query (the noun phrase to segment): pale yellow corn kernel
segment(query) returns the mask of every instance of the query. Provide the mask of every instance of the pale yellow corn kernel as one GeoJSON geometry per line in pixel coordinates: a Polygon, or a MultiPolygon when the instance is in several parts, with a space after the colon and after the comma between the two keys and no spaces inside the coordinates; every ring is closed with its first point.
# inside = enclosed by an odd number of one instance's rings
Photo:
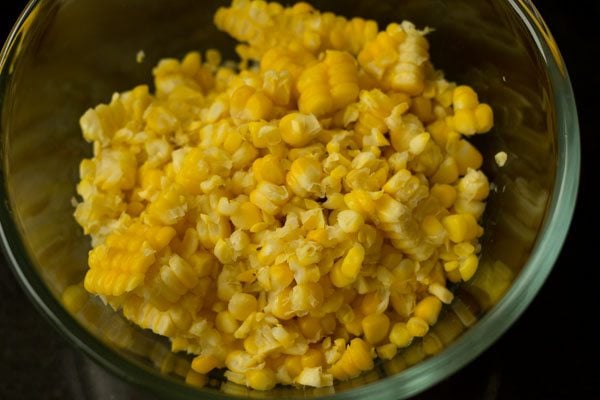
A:
{"type": "Polygon", "coordinates": [[[448,234],[451,241],[457,243],[470,241],[481,235],[481,229],[474,217],[470,214],[457,214],[455,215],[450,215],[443,218],[442,223],[448,234]]]}
{"type": "Polygon", "coordinates": [[[321,131],[321,127],[319,122],[315,116],[311,114],[291,113],[282,118],[279,123],[280,134],[284,142],[294,147],[303,147],[310,143],[321,131]]]}
{"type": "Polygon", "coordinates": [[[435,184],[431,190],[431,195],[436,197],[439,200],[443,207],[449,209],[453,205],[456,200],[457,194],[456,190],[453,186],[445,184],[435,184]]]}
{"type": "Polygon", "coordinates": [[[387,343],[376,348],[377,355],[378,355],[380,359],[385,360],[390,360],[394,358],[397,353],[397,347],[395,344],[391,343],[387,343]]]}
{"type": "Polygon", "coordinates": [[[289,193],[285,186],[279,186],[269,182],[263,181],[264,182],[259,182],[255,189],[250,194],[250,201],[264,212],[270,215],[274,215],[278,213],[280,209],[287,201],[289,197],[289,193]]]}
{"type": "Polygon", "coordinates": [[[464,243],[459,243],[454,246],[453,247],[453,252],[459,257],[463,258],[468,256],[474,253],[475,249],[475,248],[472,244],[467,242],[462,242],[464,243]]]}
{"type": "Polygon", "coordinates": [[[194,358],[191,365],[192,369],[197,372],[201,374],[205,374],[209,372],[213,369],[219,366],[219,360],[213,355],[206,355],[204,356],[198,356],[194,358]]]}
{"type": "Polygon", "coordinates": [[[430,134],[426,132],[417,135],[410,140],[408,150],[410,154],[416,155],[420,155],[425,151],[426,147],[429,142],[430,138],[430,134]]]}
{"type": "Polygon", "coordinates": [[[424,320],[420,318],[416,317],[411,317],[406,324],[407,329],[410,335],[414,337],[423,337],[428,333],[429,329],[429,324],[424,320]]]}
{"type": "Polygon", "coordinates": [[[350,210],[341,210],[337,215],[337,220],[338,224],[343,231],[347,233],[352,233],[356,232],[360,230],[364,223],[364,219],[362,215],[356,211],[350,210]]]}
{"type": "Polygon", "coordinates": [[[489,183],[487,177],[480,171],[476,171],[472,169],[468,169],[467,174],[458,181],[457,190],[459,198],[468,202],[485,200],[489,194],[489,183]]]}
{"type": "Polygon", "coordinates": [[[245,373],[246,381],[247,385],[252,388],[258,390],[270,390],[275,386],[277,382],[275,374],[273,371],[267,368],[261,369],[251,369],[245,373]]]}
{"type": "Polygon", "coordinates": [[[430,325],[434,325],[436,322],[440,313],[442,305],[441,301],[435,296],[428,296],[423,299],[416,304],[414,311],[414,316],[421,319],[425,321],[430,325]]]}
{"type": "Polygon", "coordinates": [[[323,289],[318,283],[310,282],[299,284],[293,287],[290,297],[292,310],[301,312],[310,311],[316,309],[323,303],[324,297],[323,289]]]}
{"type": "Polygon", "coordinates": [[[362,325],[364,336],[367,341],[372,344],[377,344],[384,340],[388,335],[390,325],[390,321],[388,317],[384,314],[371,314],[362,319],[362,325]]]}
{"type": "Polygon", "coordinates": [[[460,264],[458,270],[463,281],[467,281],[470,280],[477,270],[479,262],[478,258],[475,254],[471,254],[464,260],[460,264]]]}
{"type": "Polygon", "coordinates": [[[235,252],[230,242],[222,239],[218,239],[214,247],[213,252],[215,256],[221,263],[225,264],[229,264],[233,262],[236,257],[235,252]]]}
{"type": "Polygon", "coordinates": [[[413,337],[409,331],[406,323],[402,322],[396,322],[392,327],[389,334],[389,341],[393,344],[399,348],[403,348],[408,346],[412,343],[413,337]]]}
{"type": "Polygon", "coordinates": [[[437,297],[442,303],[447,304],[451,304],[454,298],[453,293],[444,286],[439,283],[435,282],[428,286],[428,292],[433,295],[437,297]]]}
{"type": "Polygon", "coordinates": [[[271,313],[276,317],[281,320],[287,320],[291,319],[295,315],[292,309],[291,301],[290,297],[291,297],[292,288],[286,287],[280,291],[275,295],[271,304],[271,313]]]}
{"type": "Polygon", "coordinates": [[[321,164],[315,159],[311,157],[300,157],[293,162],[286,177],[286,182],[289,188],[298,196],[305,197],[312,193],[317,193],[319,190],[319,182],[321,181],[323,172],[321,164]]]}
{"type": "Polygon", "coordinates": [[[347,207],[350,209],[360,213],[364,216],[369,216],[374,214],[376,210],[376,204],[375,200],[377,196],[375,196],[368,192],[361,190],[353,190],[353,191],[344,195],[344,201],[347,207]]]}
{"type": "Polygon", "coordinates": [[[263,221],[262,216],[260,209],[250,202],[245,202],[239,206],[235,212],[231,216],[231,221],[236,228],[241,229],[250,230],[254,225],[263,221]]]}
{"type": "Polygon", "coordinates": [[[251,314],[257,311],[258,305],[256,297],[250,294],[246,293],[236,293],[230,298],[228,305],[228,310],[234,318],[240,321],[244,321],[251,314]]]}
{"type": "Polygon", "coordinates": [[[508,156],[506,152],[502,151],[497,153],[496,153],[494,157],[496,164],[500,167],[504,167],[508,159],[508,156]]]}
{"type": "Polygon", "coordinates": [[[215,325],[217,329],[222,333],[227,333],[232,334],[240,327],[238,322],[231,312],[225,310],[218,313],[215,319],[215,325]]]}

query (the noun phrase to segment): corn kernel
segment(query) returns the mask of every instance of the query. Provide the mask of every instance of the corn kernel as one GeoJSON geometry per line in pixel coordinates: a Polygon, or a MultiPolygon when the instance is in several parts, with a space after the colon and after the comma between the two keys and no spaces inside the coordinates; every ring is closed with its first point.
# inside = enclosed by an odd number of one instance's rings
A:
{"type": "Polygon", "coordinates": [[[429,330],[429,326],[427,322],[420,318],[416,317],[412,317],[406,322],[407,329],[410,335],[416,337],[422,337],[426,335],[429,330]]]}
{"type": "Polygon", "coordinates": [[[276,382],[276,378],[274,372],[269,369],[263,368],[265,369],[254,369],[250,370],[245,373],[246,379],[247,384],[252,388],[258,390],[270,390],[275,386],[276,382]]]}
{"type": "Polygon", "coordinates": [[[362,319],[362,325],[365,338],[368,342],[372,344],[376,344],[380,342],[388,336],[390,321],[388,317],[384,314],[371,314],[362,319]]]}
{"type": "Polygon", "coordinates": [[[393,325],[389,334],[389,341],[393,344],[399,348],[403,348],[408,346],[412,343],[413,337],[409,331],[406,323],[398,322],[393,325]]]}

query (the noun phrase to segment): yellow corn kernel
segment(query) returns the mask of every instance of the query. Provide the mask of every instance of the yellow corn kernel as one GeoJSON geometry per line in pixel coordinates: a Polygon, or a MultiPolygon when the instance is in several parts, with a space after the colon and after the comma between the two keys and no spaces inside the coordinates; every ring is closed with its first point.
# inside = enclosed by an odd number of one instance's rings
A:
{"type": "Polygon", "coordinates": [[[256,187],[250,194],[250,201],[255,205],[266,213],[272,215],[274,215],[278,213],[283,205],[287,202],[289,195],[288,191],[285,186],[279,186],[269,182],[264,181],[259,183],[256,187]]]}
{"type": "Polygon", "coordinates": [[[262,215],[259,208],[250,202],[245,202],[239,206],[235,212],[231,216],[231,221],[236,228],[241,229],[249,230],[256,224],[262,222],[262,215]]]}
{"type": "Polygon", "coordinates": [[[397,353],[397,347],[395,344],[391,343],[387,343],[376,348],[377,355],[383,360],[390,360],[394,358],[397,353]]]}
{"type": "Polygon", "coordinates": [[[308,115],[299,113],[290,113],[283,117],[279,123],[279,127],[282,140],[293,147],[303,147],[315,139],[314,138],[321,132],[321,127],[319,122],[315,116],[311,114],[308,115]]]}
{"type": "Polygon", "coordinates": [[[372,347],[366,342],[359,338],[354,338],[350,343],[350,345],[347,351],[350,351],[350,360],[359,370],[364,371],[372,369],[374,364],[371,354],[372,347]]]}
{"type": "Polygon", "coordinates": [[[227,310],[225,310],[218,313],[215,319],[215,325],[218,330],[223,333],[227,333],[232,334],[239,328],[239,324],[233,314],[227,310]]]}
{"type": "Polygon", "coordinates": [[[457,164],[453,157],[447,157],[440,165],[436,173],[432,176],[431,181],[437,184],[451,184],[455,182],[459,177],[459,173],[457,164]]]}
{"type": "Polygon", "coordinates": [[[318,308],[323,303],[324,295],[322,287],[318,283],[310,282],[297,284],[292,290],[290,297],[291,305],[292,309],[297,312],[301,312],[310,311],[318,308]]]}
{"type": "Polygon", "coordinates": [[[347,233],[353,233],[359,231],[364,224],[364,220],[363,216],[359,213],[353,210],[341,210],[337,215],[337,220],[338,224],[343,231],[347,233]]]}
{"type": "Polygon", "coordinates": [[[479,104],[478,97],[474,90],[470,87],[465,85],[455,87],[453,94],[453,106],[455,110],[469,109],[473,109],[479,104]]]}
{"type": "Polygon", "coordinates": [[[242,85],[233,92],[230,99],[230,112],[232,117],[238,119],[246,121],[268,120],[273,110],[273,104],[269,97],[264,93],[250,86],[242,85]]]}
{"type": "Polygon", "coordinates": [[[360,271],[364,259],[365,251],[362,245],[356,242],[348,252],[343,261],[341,265],[341,272],[345,275],[355,280],[360,271]]]}
{"type": "Polygon", "coordinates": [[[456,147],[452,151],[452,155],[455,160],[459,170],[459,174],[462,175],[466,174],[469,168],[476,169],[480,169],[483,163],[483,158],[481,154],[471,143],[464,139],[458,141],[456,147]]]}
{"type": "Polygon", "coordinates": [[[429,330],[429,326],[427,322],[421,318],[415,317],[411,317],[406,324],[407,329],[410,335],[414,337],[422,337],[426,335],[429,330]]]}
{"type": "Polygon", "coordinates": [[[255,160],[252,166],[252,170],[256,182],[267,181],[277,185],[281,185],[285,183],[285,172],[282,167],[280,158],[271,154],[269,154],[261,158],[255,160]]]}
{"type": "Polygon", "coordinates": [[[319,336],[323,330],[320,319],[314,317],[308,316],[304,316],[306,317],[299,318],[297,322],[301,332],[304,337],[310,340],[312,340],[319,337],[319,336]]]}
{"type": "Polygon", "coordinates": [[[438,298],[434,296],[427,296],[416,304],[414,311],[414,316],[419,318],[425,321],[430,325],[434,325],[436,322],[440,313],[442,304],[438,298]]]}
{"type": "Polygon", "coordinates": [[[240,321],[244,321],[250,314],[257,311],[258,304],[256,299],[253,295],[245,293],[236,293],[230,298],[228,305],[228,310],[234,318],[240,321]]]}
{"type": "Polygon", "coordinates": [[[368,315],[362,320],[362,325],[363,331],[365,338],[369,343],[373,344],[377,344],[386,338],[388,334],[390,323],[390,319],[384,314],[377,313],[368,315]]]}
{"type": "Polygon", "coordinates": [[[269,272],[270,280],[271,284],[274,289],[281,289],[290,285],[294,279],[294,274],[287,264],[277,264],[270,267],[269,272]]]}
{"type": "Polygon", "coordinates": [[[454,297],[453,293],[440,283],[431,283],[428,288],[429,293],[437,297],[441,302],[445,304],[449,304],[453,302],[454,297]]]}
{"type": "Polygon", "coordinates": [[[239,67],[224,63],[218,51],[190,52],[182,60],[164,59],[155,70],[155,96],[144,85],[113,97],[111,103],[88,111],[80,120],[85,139],[94,142],[94,157],[81,162],[76,219],[93,239],[85,282],[65,289],[63,301],[72,312],[83,312],[88,305],[85,289],[98,294],[133,323],[169,338],[172,351],[184,351],[193,356],[193,362],[177,361],[175,355],[154,351],[152,358],[165,374],[172,370],[194,386],[204,386],[212,369],[227,366],[226,379],[257,390],[268,390],[280,383],[320,387],[357,376],[374,367],[373,357],[396,360],[400,370],[438,352],[473,319],[471,313],[460,312],[446,281],[456,283],[473,278],[478,268],[482,228],[478,225],[490,187],[481,171],[482,154],[463,136],[486,132],[494,127],[492,107],[480,102],[474,89],[446,81],[429,61],[427,30],[419,31],[410,23],[390,24],[380,33],[375,22],[323,13],[302,2],[288,8],[274,2],[237,0],[216,12],[215,24],[242,42],[235,48],[241,60],[239,67]],[[430,328],[440,315],[442,303],[451,304],[455,311],[430,328]]]}
{"type": "Polygon", "coordinates": [[[413,337],[409,331],[406,323],[398,322],[393,325],[390,331],[389,336],[389,341],[393,344],[399,348],[403,348],[408,346],[412,343],[413,337]]]}
{"type": "Polygon", "coordinates": [[[461,278],[465,281],[468,281],[474,275],[477,270],[478,265],[479,261],[477,255],[471,254],[464,260],[460,264],[458,270],[460,273],[461,278]]]}
{"type": "Polygon", "coordinates": [[[358,72],[355,60],[349,53],[338,51],[328,50],[323,61],[303,71],[298,81],[298,89],[300,96],[298,103],[299,110],[303,113],[319,116],[332,113],[343,108],[358,98],[359,91],[358,80],[358,72]]]}
{"type": "Polygon", "coordinates": [[[457,191],[459,198],[468,202],[485,200],[489,193],[489,183],[487,177],[480,171],[476,171],[472,169],[469,169],[466,175],[459,180],[457,186],[457,191]]]}
{"type": "Polygon", "coordinates": [[[319,193],[319,183],[323,174],[321,164],[315,159],[311,157],[300,157],[293,162],[286,177],[286,182],[289,188],[298,196],[305,197],[311,194],[319,193]]]}
{"type": "Polygon", "coordinates": [[[431,195],[436,197],[446,209],[450,208],[456,200],[457,194],[456,190],[453,186],[445,184],[435,184],[431,190],[431,195]]]}
{"type": "Polygon", "coordinates": [[[474,217],[470,214],[457,214],[455,215],[450,215],[443,218],[442,223],[448,233],[450,240],[456,243],[470,241],[481,235],[482,228],[478,225],[474,217]]]}
{"type": "Polygon", "coordinates": [[[323,361],[322,353],[316,349],[309,349],[305,354],[301,356],[301,363],[303,368],[312,368],[321,366],[323,361]]]}
{"type": "Polygon", "coordinates": [[[194,358],[191,365],[192,369],[197,372],[201,374],[206,374],[219,365],[219,360],[213,355],[206,355],[204,356],[198,356],[194,358]]]}
{"type": "Polygon", "coordinates": [[[284,362],[284,367],[288,373],[290,377],[294,378],[295,377],[299,375],[302,371],[303,367],[302,364],[302,360],[300,356],[295,356],[291,355],[293,356],[287,356],[284,362]]]}
{"type": "Polygon", "coordinates": [[[275,386],[277,382],[275,374],[272,370],[265,368],[261,369],[251,369],[245,373],[246,381],[247,385],[254,389],[259,390],[270,390],[275,386]]]}
{"type": "Polygon", "coordinates": [[[430,237],[436,237],[443,234],[444,230],[443,226],[436,217],[432,215],[427,215],[423,220],[421,224],[421,228],[426,235],[430,237]]]}

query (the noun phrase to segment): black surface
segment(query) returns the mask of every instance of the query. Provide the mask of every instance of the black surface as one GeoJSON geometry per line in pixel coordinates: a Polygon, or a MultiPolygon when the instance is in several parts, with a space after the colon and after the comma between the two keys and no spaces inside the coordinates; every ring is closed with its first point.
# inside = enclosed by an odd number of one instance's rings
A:
{"type": "MultiPolygon", "coordinates": [[[[559,260],[545,285],[525,313],[496,344],[466,367],[445,381],[417,397],[421,399],[533,399],[600,398],[600,393],[595,387],[598,373],[593,371],[600,356],[597,333],[589,328],[592,320],[597,321],[599,303],[597,295],[597,249],[595,232],[598,226],[598,210],[591,204],[596,202],[591,193],[593,174],[599,170],[597,160],[600,149],[596,140],[600,103],[600,76],[595,59],[598,47],[597,23],[600,18],[600,2],[560,2],[549,0],[538,0],[536,4],[557,40],[570,73],[578,104],[583,149],[582,178],[574,223],[559,260]]],[[[0,400],[27,399],[51,400],[96,399],[153,399],[114,378],[91,362],[54,330],[34,308],[24,294],[0,256],[0,400]]],[[[23,0],[4,1],[0,18],[0,38],[6,37],[24,4],[23,0]]]]}

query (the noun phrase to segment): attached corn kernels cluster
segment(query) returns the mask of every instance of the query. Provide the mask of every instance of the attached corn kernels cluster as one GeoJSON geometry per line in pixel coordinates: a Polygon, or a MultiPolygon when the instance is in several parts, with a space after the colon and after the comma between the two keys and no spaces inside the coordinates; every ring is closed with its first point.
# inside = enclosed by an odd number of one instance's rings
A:
{"type": "Polygon", "coordinates": [[[304,2],[289,8],[262,1],[237,0],[214,16],[217,26],[242,42],[237,48],[242,64],[222,63],[218,52],[190,53],[181,60],[163,59],[154,70],[156,95],[144,85],[113,97],[111,103],[88,110],[80,120],[84,138],[94,143],[94,158],[82,161],[76,219],[93,241],[84,288],[98,295],[133,322],[172,340],[172,350],[195,354],[189,382],[206,382],[202,375],[221,367],[229,380],[263,391],[279,383],[319,387],[350,378],[374,367],[373,358],[390,359],[416,337],[423,337],[437,320],[442,306],[454,300],[446,282],[468,281],[477,270],[481,217],[490,185],[480,169],[483,156],[462,136],[489,131],[493,124],[492,111],[471,88],[450,83],[430,64],[426,36],[410,23],[392,24],[380,32],[375,22],[320,13],[304,2]]]}

